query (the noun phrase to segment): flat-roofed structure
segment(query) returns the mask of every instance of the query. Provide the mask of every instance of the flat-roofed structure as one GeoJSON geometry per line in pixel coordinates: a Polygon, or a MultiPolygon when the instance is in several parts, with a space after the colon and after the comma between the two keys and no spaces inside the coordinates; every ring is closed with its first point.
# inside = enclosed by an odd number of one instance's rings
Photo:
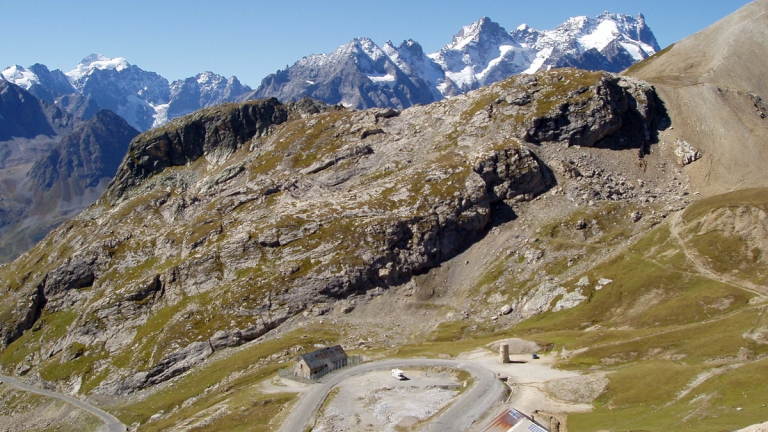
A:
{"type": "Polygon", "coordinates": [[[510,407],[494,419],[484,432],[550,432],[549,430],[536,423],[529,417],[510,407]]]}

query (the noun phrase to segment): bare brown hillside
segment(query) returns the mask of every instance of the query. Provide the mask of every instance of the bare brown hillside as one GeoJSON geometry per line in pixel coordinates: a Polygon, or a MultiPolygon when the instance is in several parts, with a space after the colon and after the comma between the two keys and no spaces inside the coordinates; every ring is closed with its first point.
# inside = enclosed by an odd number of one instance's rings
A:
{"type": "Polygon", "coordinates": [[[768,185],[768,121],[764,102],[768,96],[768,59],[765,55],[768,50],[768,1],[760,0],[747,5],[735,13],[625,72],[625,74],[646,80],[655,85],[668,110],[673,124],[665,136],[661,147],[677,148],[677,139],[685,140],[702,153],[702,159],[686,168],[695,185],[705,194],[710,194],[748,187],[768,185]]]}

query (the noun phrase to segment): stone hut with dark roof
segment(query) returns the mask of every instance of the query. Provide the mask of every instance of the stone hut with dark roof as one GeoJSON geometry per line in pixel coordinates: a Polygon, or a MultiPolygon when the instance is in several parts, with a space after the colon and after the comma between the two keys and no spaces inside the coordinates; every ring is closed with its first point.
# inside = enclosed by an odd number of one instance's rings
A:
{"type": "Polygon", "coordinates": [[[347,366],[348,357],[346,353],[340,345],[331,347],[301,355],[294,366],[293,371],[294,375],[305,379],[316,380],[334,370],[347,366]]]}

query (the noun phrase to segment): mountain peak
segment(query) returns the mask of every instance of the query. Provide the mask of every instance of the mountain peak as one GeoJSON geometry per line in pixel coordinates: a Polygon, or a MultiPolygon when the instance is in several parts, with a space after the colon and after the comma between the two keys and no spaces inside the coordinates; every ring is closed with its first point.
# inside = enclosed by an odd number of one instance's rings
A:
{"type": "Polygon", "coordinates": [[[130,64],[125,59],[120,57],[112,58],[107,57],[101,54],[91,54],[82,60],[79,65],[101,69],[114,69],[121,70],[130,67],[130,64]]]}
{"type": "Polygon", "coordinates": [[[500,25],[487,17],[482,17],[481,19],[467,26],[464,26],[453,38],[452,42],[445,48],[460,50],[469,45],[478,42],[482,39],[493,41],[503,40],[509,37],[507,31],[500,25]]]}
{"type": "Polygon", "coordinates": [[[71,80],[78,81],[91,73],[94,69],[105,70],[112,70],[121,71],[127,69],[131,66],[126,59],[120,57],[114,58],[110,58],[100,54],[91,54],[83,59],[74,70],[65,73],[71,80]]]}
{"type": "Polygon", "coordinates": [[[409,52],[412,58],[419,58],[424,56],[423,48],[419,43],[411,39],[403,41],[397,49],[400,52],[409,52]]]}
{"type": "Polygon", "coordinates": [[[19,65],[13,65],[3,70],[0,76],[7,81],[15,84],[27,90],[35,84],[39,84],[39,80],[35,73],[19,65]]]}

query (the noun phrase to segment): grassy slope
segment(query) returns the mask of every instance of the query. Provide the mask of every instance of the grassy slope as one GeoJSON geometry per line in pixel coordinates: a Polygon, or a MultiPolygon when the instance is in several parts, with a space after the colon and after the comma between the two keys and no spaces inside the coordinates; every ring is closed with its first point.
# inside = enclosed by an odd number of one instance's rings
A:
{"type": "MultiPolygon", "coordinates": [[[[485,345],[502,337],[516,336],[551,345],[554,351],[570,354],[561,360],[560,367],[587,372],[598,370],[609,372],[610,386],[596,401],[593,412],[569,416],[569,431],[619,430],[655,430],[674,429],[708,431],[731,430],[764,421],[768,385],[757,385],[768,370],[768,347],[747,336],[761,333],[768,325],[763,304],[755,294],[728,283],[702,276],[684,251],[667,222],[654,229],[622,253],[575,277],[587,276],[593,281],[603,277],[614,281],[599,291],[587,289],[588,301],[571,310],[539,315],[506,330],[459,321],[443,324],[424,341],[389,350],[373,350],[366,354],[400,357],[454,355],[485,345]]],[[[294,333],[278,340],[253,346],[186,376],[172,386],[185,391],[175,392],[168,388],[146,402],[121,407],[121,417],[126,421],[144,421],[154,412],[161,410],[173,413],[160,421],[147,423],[147,430],[159,430],[195,413],[206,412],[226,400],[231,410],[206,428],[233,427],[247,420],[267,431],[278,423],[266,420],[285,411],[293,401],[292,395],[262,395],[255,384],[274,373],[277,366],[247,367],[258,359],[297,343],[309,346],[316,341],[294,333]],[[183,404],[185,399],[203,394],[194,404],[183,404]],[[228,384],[215,387],[222,379],[228,384]],[[236,372],[248,370],[242,377],[236,372]]],[[[708,199],[691,206],[681,217],[690,225],[722,208],[738,206],[763,207],[768,201],[766,190],[752,190],[708,199]]],[[[683,238],[689,250],[695,250],[697,238],[683,229],[683,238]]],[[[555,231],[548,242],[554,244],[565,241],[555,231]]],[[[335,337],[329,333],[322,341],[331,342],[335,337]]]]}
{"type": "MultiPolygon", "coordinates": [[[[768,386],[761,377],[768,367],[768,346],[749,335],[760,334],[767,326],[764,302],[753,293],[731,284],[700,275],[667,224],[662,224],[622,254],[585,273],[593,280],[600,277],[614,279],[613,283],[598,291],[587,294],[590,300],[571,310],[540,315],[517,325],[511,333],[543,343],[554,343],[554,350],[578,350],[576,354],[561,360],[561,367],[586,371],[602,370],[610,372],[608,389],[596,402],[594,412],[569,416],[569,431],[610,430],[662,430],[666,429],[710,431],[731,430],[764,421],[767,413],[764,402],[768,396],[768,386]],[[698,386],[691,385],[698,376],[701,382],[698,386]]],[[[723,207],[764,208],[768,203],[768,190],[760,189],[733,193],[704,200],[691,206],[682,216],[687,225],[698,223],[723,207]]],[[[710,269],[730,268],[739,256],[752,261],[752,250],[734,247],[718,261],[714,255],[708,255],[710,269]]],[[[683,230],[682,238],[688,249],[705,255],[710,245],[688,230],[683,230]]]]}
{"type": "MultiPolygon", "coordinates": [[[[370,351],[366,354],[398,357],[456,355],[505,337],[516,336],[551,345],[556,352],[579,351],[561,360],[560,367],[587,372],[598,370],[609,371],[610,386],[597,400],[594,411],[569,417],[569,430],[658,430],[680,427],[686,430],[714,431],[738,428],[765,420],[763,402],[768,394],[768,386],[755,386],[768,367],[768,347],[747,336],[768,328],[764,307],[754,293],[700,274],[672,232],[668,222],[658,226],[623,252],[572,279],[588,276],[592,282],[604,277],[614,281],[599,291],[589,288],[584,291],[589,300],[574,309],[535,316],[508,330],[461,321],[442,324],[427,340],[394,349],[370,351]],[[699,375],[709,377],[689,391],[685,391],[699,375]],[[738,354],[745,349],[748,356],[739,359],[738,354]]],[[[277,365],[258,366],[258,360],[298,343],[310,347],[317,335],[302,338],[297,332],[277,340],[252,346],[189,375],[144,402],[121,407],[120,414],[125,422],[146,421],[151,414],[161,410],[171,415],[146,425],[147,430],[160,430],[201,412],[209,413],[225,400],[230,410],[205,428],[233,427],[245,421],[262,425],[260,430],[269,430],[278,424],[267,420],[281,413],[293,402],[293,395],[262,395],[255,384],[275,373],[277,365]],[[204,395],[193,403],[183,402],[200,394],[204,395]],[[216,387],[221,380],[229,384],[216,387]]],[[[681,217],[689,227],[720,209],[744,206],[762,208],[768,203],[766,190],[760,189],[710,198],[692,205],[681,217]]],[[[568,243],[567,234],[553,229],[545,240],[550,247],[568,243]]],[[[688,249],[697,251],[698,237],[682,228],[681,233],[688,249]]],[[[334,333],[321,337],[326,344],[335,340],[334,333]]],[[[605,241],[611,243],[614,234],[607,231],[605,241]]],[[[624,234],[616,242],[625,241],[624,234]]]]}

